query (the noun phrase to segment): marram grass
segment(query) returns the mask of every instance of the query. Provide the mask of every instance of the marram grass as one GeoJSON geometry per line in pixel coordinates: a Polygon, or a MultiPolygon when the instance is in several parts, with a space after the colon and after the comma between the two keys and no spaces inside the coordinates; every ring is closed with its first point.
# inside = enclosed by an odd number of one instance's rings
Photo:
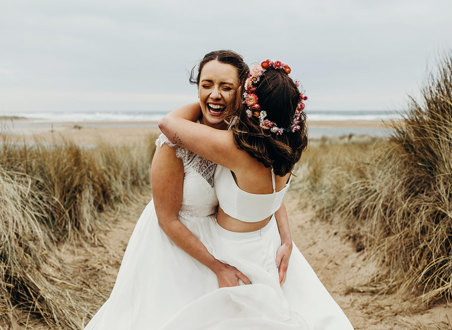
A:
{"type": "Polygon", "coordinates": [[[143,189],[149,189],[150,164],[154,149],[155,135],[141,145],[129,146],[115,146],[101,144],[88,148],[78,146],[71,142],[58,139],[52,144],[36,142],[32,144],[20,143],[13,143],[1,135],[2,140],[0,146],[0,324],[8,327],[25,326],[34,319],[39,319],[50,327],[74,329],[80,328],[83,322],[79,316],[87,314],[86,294],[76,285],[66,264],[58,255],[57,251],[62,244],[69,243],[83,244],[83,242],[98,243],[97,233],[105,224],[98,215],[100,211],[119,207],[143,189]]]}
{"type": "Polygon", "coordinates": [[[395,132],[390,139],[346,144],[332,142],[311,146],[300,163],[298,188],[315,209],[318,216],[342,226],[355,241],[358,249],[364,248],[381,266],[372,283],[379,292],[398,292],[416,297],[428,304],[443,299],[450,299],[452,295],[452,252],[451,248],[452,232],[452,57],[447,57],[441,62],[438,72],[430,76],[426,86],[422,91],[423,102],[412,100],[403,120],[392,124],[395,132]]]}

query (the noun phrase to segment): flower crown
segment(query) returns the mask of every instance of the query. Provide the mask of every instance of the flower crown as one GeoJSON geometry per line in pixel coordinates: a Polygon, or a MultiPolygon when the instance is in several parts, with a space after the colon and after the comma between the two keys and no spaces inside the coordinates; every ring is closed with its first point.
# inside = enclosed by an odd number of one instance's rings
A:
{"type": "MultiPolygon", "coordinates": [[[[285,132],[294,132],[300,129],[300,118],[302,110],[305,108],[304,100],[307,100],[307,97],[300,93],[300,97],[296,107],[295,113],[290,126],[285,128],[279,128],[276,123],[269,120],[270,119],[265,119],[267,115],[266,111],[261,109],[260,105],[258,103],[258,98],[255,93],[257,84],[260,80],[260,77],[271,67],[278,70],[282,70],[287,74],[291,73],[291,69],[287,64],[277,61],[265,60],[260,65],[256,64],[251,68],[250,73],[245,83],[244,102],[247,106],[246,114],[250,118],[253,116],[259,118],[260,127],[264,129],[268,129],[277,135],[281,135],[285,132]]],[[[294,81],[297,87],[299,86],[298,81],[294,81]]]]}

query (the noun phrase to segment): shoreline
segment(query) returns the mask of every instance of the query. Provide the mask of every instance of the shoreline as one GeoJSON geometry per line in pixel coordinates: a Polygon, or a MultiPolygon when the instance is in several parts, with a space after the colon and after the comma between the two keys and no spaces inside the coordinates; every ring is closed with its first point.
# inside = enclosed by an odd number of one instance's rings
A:
{"type": "Polygon", "coordinates": [[[4,115],[0,115],[0,121],[2,120],[6,120],[10,121],[15,120],[30,120],[29,118],[21,116],[13,116],[15,115],[8,116],[4,115]]]}
{"type": "Polygon", "coordinates": [[[330,127],[335,128],[333,127],[348,128],[375,128],[382,129],[389,128],[388,123],[389,125],[389,120],[385,121],[381,120],[340,120],[342,121],[336,120],[327,120],[323,121],[315,120],[309,120],[308,118],[307,123],[308,127],[330,127]]]}
{"type": "MultiPolygon", "coordinates": [[[[82,122],[78,121],[64,122],[55,122],[49,121],[43,122],[26,119],[24,120],[4,121],[0,121],[0,135],[6,136],[12,140],[17,140],[29,142],[39,141],[50,142],[55,140],[55,138],[62,138],[72,140],[76,143],[86,144],[90,145],[99,143],[100,141],[118,145],[124,145],[134,143],[139,143],[149,136],[159,134],[158,121],[90,121],[82,122]]],[[[385,122],[378,120],[320,121],[307,121],[308,130],[308,134],[311,139],[318,139],[324,136],[329,137],[336,137],[352,135],[384,136],[388,136],[391,131],[385,122]]]]}
{"type": "MultiPolygon", "coordinates": [[[[0,116],[0,124],[16,126],[19,128],[23,127],[31,129],[47,128],[53,126],[54,129],[61,128],[69,128],[76,126],[92,128],[113,127],[151,127],[156,128],[158,125],[158,121],[42,121],[21,117],[8,117],[8,118],[0,116]]],[[[353,128],[387,128],[391,120],[309,120],[308,118],[307,123],[308,127],[330,127],[353,128]]]]}

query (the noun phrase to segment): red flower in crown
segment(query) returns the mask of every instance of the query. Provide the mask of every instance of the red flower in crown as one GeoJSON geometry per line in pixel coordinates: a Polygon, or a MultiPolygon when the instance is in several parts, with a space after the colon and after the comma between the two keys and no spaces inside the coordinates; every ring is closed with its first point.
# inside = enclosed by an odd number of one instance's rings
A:
{"type": "Polygon", "coordinates": [[[267,60],[262,62],[261,65],[262,68],[266,69],[270,67],[271,63],[271,61],[267,59],[267,60]]]}
{"type": "Polygon", "coordinates": [[[250,106],[250,109],[258,111],[260,110],[260,105],[257,103],[253,104],[255,105],[250,106]]]}
{"type": "Polygon", "coordinates": [[[282,66],[282,62],[280,61],[276,61],[273,63],[273,67],[276,69],[280,69],[282,66]]]}
{"type": "Polygon", "coordinates": [[[258,100],[256,95],[254,94],[247,94],[245,101],[248,106],[251,107],[257,104],[258,100]]]}
{"type": "Polygon", "coordinates": [[[290,74],[291,70],[291,68],[287,65],[282,66],[284,67],[284,70],[286,74],[290,74]]]}

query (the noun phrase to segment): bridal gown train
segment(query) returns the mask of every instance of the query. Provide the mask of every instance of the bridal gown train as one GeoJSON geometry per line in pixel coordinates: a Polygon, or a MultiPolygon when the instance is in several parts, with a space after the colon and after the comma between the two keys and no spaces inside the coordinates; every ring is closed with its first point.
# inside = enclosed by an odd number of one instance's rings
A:
{"type": "Polygon", "coordinates": [[[153,201],[148,204],[138,220],[125,252],[114,287],[109,298],[98,311],[85,329],[157,329],[161,330],[230,329],[353,329],[346,316],[328,293],[296,246],[294,244],[285,284],[280,288],[275,260],[277,248],[281,245],[275,217],[262,229],[251,233],[234,233],[221,228],[215,220],[215,213],[218,202],[213,186],[215,165],[199,156],[171,144],[165,136],[161,135],[156,142],[160,147],[164,142],[176,148],[176,155],[183,160],[184,174],[183,198],[179,218],[201,241],[216,258],[236,267],[249,277],[253,284],[229,288],[218,288],[217,278],[212,271],[176,246],[160,228],[155,212],[153,201]]]}

